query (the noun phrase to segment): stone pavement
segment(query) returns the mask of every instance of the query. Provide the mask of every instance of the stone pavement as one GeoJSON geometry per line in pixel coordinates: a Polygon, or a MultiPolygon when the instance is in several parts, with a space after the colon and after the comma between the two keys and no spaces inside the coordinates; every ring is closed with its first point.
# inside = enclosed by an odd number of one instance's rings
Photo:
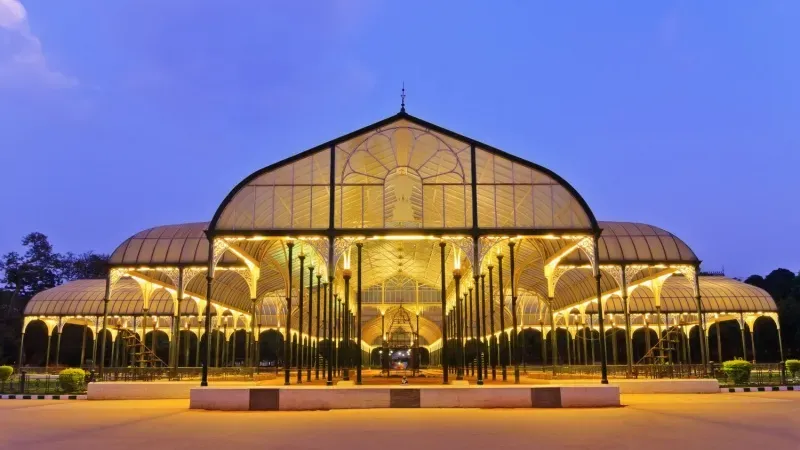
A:
{"type": "Polygon", "coordinates": [[[540,448],[591,449],[632,448],[685,450],[692,449],[800,449],[800,391],[693,395],[624,395],[623,402],[627,407],[610,409],[508,410],[451,409],[445,410],[355,410],[296,412],[224,412],[190,411],[186,400],[132,401],[76,401],[0,400],[0,448],[53,448],[76,449],[104,448],[141,450],[199,448],[323,449],[327,450],[373,448],[383,450],[404,449],[523,449],[540,448]]]}

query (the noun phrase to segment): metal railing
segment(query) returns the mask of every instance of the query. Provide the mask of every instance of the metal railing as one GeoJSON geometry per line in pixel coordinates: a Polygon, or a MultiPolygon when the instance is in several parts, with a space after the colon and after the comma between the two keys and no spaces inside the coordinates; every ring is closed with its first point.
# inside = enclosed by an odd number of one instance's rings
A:
{"type": "MultiPolygon", "coordinates": [[[[201,367],[180,367],[176,369],[165,367],[126,367],[122,368],[106,368],[101,381],[177,381],[200,380],[202,371],[201,367]]],[[[257,374],[255,369],[250,367],[220,367],[208,369],[208,380],[213,381],[250,381],[257,379],[269,378],[274,376],[274,372],[257,374]]]]}
{"type": "MultiPolygon", "coordinates": [[[[710,376],[706,371],[705,375],[701,364],[635,364],[629,374],[627,365],[607,365],[608,378],[655,379],[701,378],[710,376]]],[[[552,366],[526,366],[525,371],[528,375],[540,377],[571,379],[585,379],[601,378],[601,365],[575,365],[573,366],[556,366],[554,370],[552,366]]]]}
{"type": "Polygon", "coordinates": [[[785,371],[785,367],[783,363],[759,363],[753,364],[748,382],[736,384],[731,381],[722,369],[722,364],[716,363],[711,363],[711,370],[712,376],[718,380],[721,386],[731,387],[736,386],[769,386],[792,385],[800,384],[800,377],[793,377],[791,373],[785,371]]]}
{"type": "Polygon", "coordinates": [[[19,374],[15,374],[4,382],[0,382],[0,394],[27,395],[67,395],[82,394],[86,392],[86,385],[85,381],[75,392],[65,392],[61,387],[57,375],[45,374],[30,374],[24,371],[19,374]]]}

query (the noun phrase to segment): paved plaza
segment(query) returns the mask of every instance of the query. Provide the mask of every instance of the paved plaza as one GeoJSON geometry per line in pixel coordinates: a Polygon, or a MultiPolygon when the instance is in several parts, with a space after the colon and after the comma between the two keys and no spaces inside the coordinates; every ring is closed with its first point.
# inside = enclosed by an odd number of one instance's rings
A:
{"type": "Polygon", "coordinates": [[[219,412],[189,411],[187,400],[149,401],[68,401],[16,400],[0,401],[0,448],[66,448],[73,449],[106,448],[139,450],[224,447],[229,448],[306,449],[352,449],[363,448],[398,449],[501,448],[505,449],[566,448],[730,449],[743,448],[800,449],[800,392],[771,392],[703,395],[623,395],[624,408],[553,410],[352,410],[305,412],[219,412]]]}

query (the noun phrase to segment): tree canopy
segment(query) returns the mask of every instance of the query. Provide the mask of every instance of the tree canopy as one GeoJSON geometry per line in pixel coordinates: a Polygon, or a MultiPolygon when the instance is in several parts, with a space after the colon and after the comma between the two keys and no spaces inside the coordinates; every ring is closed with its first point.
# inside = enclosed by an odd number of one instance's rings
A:
{"type": "Polygon", "coordinates": [[[745,280],[746,283],[759,287],[767,291],[774,299],[778,307],[779,320],[781,325],[781,334],[784,345],[785,355],[787,359],[800,357],[800,275],[784,268],[774,270],[764,277],[760,275],[752,275],[745,280]]]}
{"type": "Polygon", "coordinates": [[[55,252],[46,235],[39,232],[32,232],[22,239],[23,253],[12,251],[0,256],[0,282],[4,289],[0,291],[0,363],[8,362],[15,358],[22,324],[22,313],[28,300],[37,293],[71,280],[93,278],[105,278],[108,272],[107,263],[109,256],[105,254],[96,254],[91,251],[79,254],[68,253],[62,254],[55,252]]]}

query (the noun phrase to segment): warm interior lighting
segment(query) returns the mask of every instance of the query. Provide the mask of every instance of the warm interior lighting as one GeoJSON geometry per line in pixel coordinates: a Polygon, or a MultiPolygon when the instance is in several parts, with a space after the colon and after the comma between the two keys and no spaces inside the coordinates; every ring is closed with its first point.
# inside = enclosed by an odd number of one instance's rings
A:
{"type": "Polygon", "coordinates": [[[387,235],[385,236],[374,236],[367,239],[372,240],[376,240],[399,241],[404,241],[427,240],[442,240],[438,237],[429,235],[387,235]]]}
{"type": "Polygon", "coordinates": [[[344,270],[350,270],[351,266],[351,247],[348,247],[343,254],[343,266],[344,270]]]}

